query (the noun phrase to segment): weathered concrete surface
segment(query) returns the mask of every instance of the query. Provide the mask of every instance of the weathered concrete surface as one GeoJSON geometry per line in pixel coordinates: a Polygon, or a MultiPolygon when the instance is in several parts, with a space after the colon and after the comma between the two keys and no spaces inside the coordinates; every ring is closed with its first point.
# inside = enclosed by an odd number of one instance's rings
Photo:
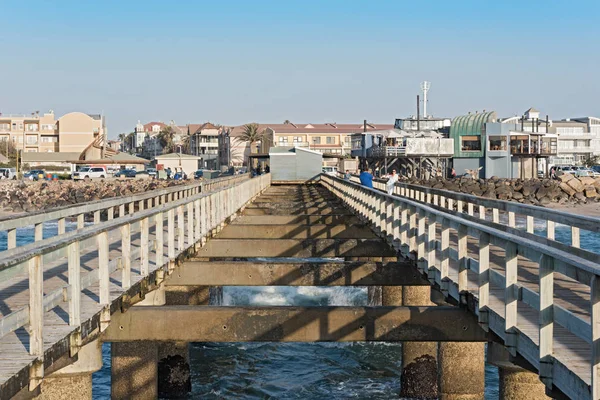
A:
{"type": "Polygon", "coordinates": [[[92,374],[102,368],[102,356],[101,343],[98,339],[80,348],[76,356],[77,360],[73,363],[52,373],[44,378],[41,385],[39,399],[50,400],[71,398],[82,399],[92,399],[92,374]]]}
{"type": "Polygon", "coordinates": [[[504,400],[546,400],[551,398],[546,395],[545,386],[540,380],[538,374],[525,370],[521,369],[499,368],[499,376],[500,398],[504,400]]]}
{"type": "Polygon", "coordinates": [[[438,358],[439,386],[439,395],[441,400],[484,400],[485,376],[485,362],[484,349],[485,343],[481,342],[475,343],[468,343],[448,342],[444,341],[439,344],[438,358]]]}
{"type": "Polygon", "coordinates": [[[218,239],[254,239],[258,238],[265,239],[325,239],[329,238],[348,239],[359,239],[376,238],[374,232],[365,226],[357,225],[334,225],[332,226],[323,224],[315,225],[290,224],[286,225],[258,225],[226,226],[218,235],[218,239]]]}
{"type": "Polygon", "coordinates": [[[113,314],[113,322],[105,332],[107,341],[154,340],[162,341],[167,340],[194,342],[212,341],[216,342],[263,341],[305,342],[324,341],[424,341],[441,340],[464,341],[484,341],[488,338],[473,316],[467,311],[454,307],[232,307],[162,306],[158,307],[135,307],[123,314],[113,314]]]}
{"type": "MultiPolygon", "coordinates": [[[[184,291],[184,287],[201,285],[210,286],[338,286],[351,285],[359,286],[380,285],[421,285],[429,288],[430,282],[423,278],[414,265],[408,262],[390,263],[356,262],[334,263],[308,263],[304,262],[290,263],[261,263],[240,261],[228,262],[216,262],[186,261],[165,282],[170,293],[172,286],[183,286],[175,290],[184,291]]],[[[168,304],[190,304],[181,302],[173,303],[168,304]]]]}
{"type": "Polygon", "coordinates": [[[186,396],[191,390],[191,381],[189,351],[189,343],[185,342],[176,342],[171,341],[167,342],[161,342],[158,347],[158,353],[157,357],[158,361],[157,369],[158,377],[158,393],[161,398],[180,398],[186,396]]]}
{"type": "Polygon", "coordinates": [[[339,207],[332,208],[328,206],[326,207],[304,207],[280,209],[270,208],[262,207],[264,208],[246,208],[243,215],[254,216],[285,215],[308,215],[312,214],[327,215],[352,215],[347,209],[339,207]]]}
{"type": "Polygon", "coordinates": [[[336,207],[342,207],[341,202],[334,200],[328,201],[312,198],[314,199],[303,201],[298,201],[278,199],[277,201],[255,201],[245,209],[263,208],[282,209],[298,209],[313,208],[336,207]]]}
{"type": "Polygon", "coordinates": [[[281,225],[292,224],[311,225],[322,224],[333,225],[337,224],[348,225],[361,225],[363,224],[358,217],[347,215],[332,215],[328,216],[322,215],[296,215],[298,216],[284,215],[270,216],[266,218],[263,216],[257,216],[243,215],[236,218],[231,225],[241,225],[245,224],[258,225],[281,225]]]}
{"type": "MultiPolygon", "coordinates": [[[[116,342],[111,344],[111,354],[112,358],[111,371],[111,399],[139,399],[141,400],[157,398],[158,393],[157,376],[157,343],[148,341],[129,341],[120,343],[116,342]]],[[[134,307],[127,313],[132,313],[133,310],[142,310],[156,307],[134,307]]],[[[119,329],[113,322],[110,326],[119,329]]]]}
{"type": "Polygon", "coordinates": [[[396,256],[396,252],[383,241],[378,239],[284,239],[279,240],[259,239],[245,239],[241,240],[231,239],[212,239],[196,254],[200,257],[362,257],[377,256],[382,257],[387,256],[391,257],[396,256]]]}
{"type": "MultiPolygon", "coordinates": [[[[402,365],[400,398],[434,399],[438,398],[437,357],[438,346],[437,342],[407,342],[402,344],[402,365]]],[[[428,306],[432,304],[430,298],[430,285],[425,286],[382,286],[382,305],[387,306],[428,306]]]]}
{"type": "Polygon", "coordinates": [[[210,300],[210,286],[168,285],[166,293],[166,304],[173,305],[208,305],[210,300]]]}

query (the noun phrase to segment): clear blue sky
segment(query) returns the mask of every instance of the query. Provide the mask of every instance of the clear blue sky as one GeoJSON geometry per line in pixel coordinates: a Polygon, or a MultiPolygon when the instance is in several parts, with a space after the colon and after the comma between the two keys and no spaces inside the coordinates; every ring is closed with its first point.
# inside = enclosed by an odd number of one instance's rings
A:
{"type": "Polygon", "coordinates": [[[600,115],[600,1],[352,1],[280,1],[171,1],[105,0],[99,1],[1,0],[0,5],[1,22],[0,45],[4,51],[0,67],[0,113],[26,113],[54,109],[58,115],[77,110],[92,113],[105,112],[111,137],[132,130],[137,120],[174,120],[179,124],[207,121],[228,125],[252,122],[359,122],[365,119],[381,123],[392,123],[394,118],[413,114],[421,80],[431,80],[429,112],[450,117],[477,110],[496,110],[502,116],[511,116],[533,106],[556,119],[569,116],[600,115]]]}

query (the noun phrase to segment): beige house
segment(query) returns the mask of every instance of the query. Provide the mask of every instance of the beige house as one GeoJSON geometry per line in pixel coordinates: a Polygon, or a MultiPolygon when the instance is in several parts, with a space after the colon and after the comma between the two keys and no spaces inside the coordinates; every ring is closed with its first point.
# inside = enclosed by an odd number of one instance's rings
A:
{"type": "Polygon", "coordinates": [[[157,170],[161,164],[164,169],[170,168],[174,174],[177,170],[183,170],[189,177],[193,177],[194,172],[198,169],[198,163],[201,157],[184,154],[174,153],[170,153],[156,156],[157,170]]]}
{"type": "Polygon", "coordinates": [[[57,120],[52,112],[41,114],[33,112],[30,116],[24,115],[0,115],[0,141],[12,141],[17,149],[21,150],[25,153],[80,153],[96,152],[100,155],[103,140],[107,132],[104,117],[100,115],[90,115],[79,112],[74,112],[66,114],[57,120]]]}

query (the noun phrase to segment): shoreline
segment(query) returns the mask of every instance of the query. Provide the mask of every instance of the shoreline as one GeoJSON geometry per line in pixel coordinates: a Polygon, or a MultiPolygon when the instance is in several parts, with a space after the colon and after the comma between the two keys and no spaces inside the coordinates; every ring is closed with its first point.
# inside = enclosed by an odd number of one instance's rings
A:
{"type": "Polygon", "coordinates": [[[580,204],[561,204],[553,203],[545,205],[545,208],[574,214],[583,216],[596,217],[600,217],[600,203],[592,202],[594,203],[580,204]]]}

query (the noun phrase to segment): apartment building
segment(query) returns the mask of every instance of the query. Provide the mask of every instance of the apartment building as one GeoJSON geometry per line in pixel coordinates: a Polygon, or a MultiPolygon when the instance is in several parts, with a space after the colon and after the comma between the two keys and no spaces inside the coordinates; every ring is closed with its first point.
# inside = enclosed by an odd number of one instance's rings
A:
{"type": "Polygon", "coordinates": [[[49,153],[53,152],[76,153],[81,153],[88,149],[98,138],[103,138],[106,133],[105,118],[100,115],[85,114],[80,112],[71,112],[55,120],[54,112],[50,111],[41,115],[37,113],[26,115],[0,114],[0,141],[11,141],[17,149],[27,153],[49,153]]]}
{"type": "Polygon", "coordinates": [[[202,168],[217,170],[219,167],[219,138],[223,131],[223,128],[210,122],[207,122],[203,124],[188,124],[189,146],[189,152],[193,155],[200,157],[199,164],[202,168]]]}

